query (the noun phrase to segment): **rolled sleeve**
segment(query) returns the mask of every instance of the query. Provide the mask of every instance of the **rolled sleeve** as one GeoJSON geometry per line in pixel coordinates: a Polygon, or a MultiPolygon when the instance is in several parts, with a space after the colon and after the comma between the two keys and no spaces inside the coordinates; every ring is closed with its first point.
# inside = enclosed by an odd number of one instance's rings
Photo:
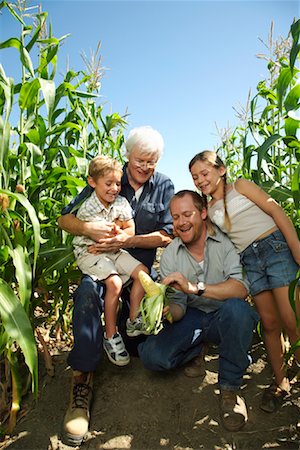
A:
{"type": "MultiPolygon", "coordinates": [[[[174,250],[173,252],[173,247],[168,246],[163,252],[160,261],[160,274],[162,279],[173,272],[177,271],[176,264],[176,256],[174,250]]],[[[169,297],[170,302],[179,305],[182,309],[185,314],[187,306],[188,300],[188,295],[180,291],[175,290],[169,297]]]]}

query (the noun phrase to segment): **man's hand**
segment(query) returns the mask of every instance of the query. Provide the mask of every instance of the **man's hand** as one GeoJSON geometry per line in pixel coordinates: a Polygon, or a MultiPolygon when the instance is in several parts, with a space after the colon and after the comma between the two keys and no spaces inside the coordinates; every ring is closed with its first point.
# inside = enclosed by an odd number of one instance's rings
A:
{"type": "Polygon", "coordinates": [[[113,237],[109,237],[101,239],[98,239],[96,243],[88,247],[88,252],[93,254],[97,254],[106,252],[110,252],[115,253],[121,249],[122,248],[126,248],[126,243],[129,238],[130,238],[126,232],[120,229],[119,228],[118,233],[118,234],[113,237]]]}
{"type": "Polygon", "coordinates": [[[93,222],[86,222],[85,225],[85,233],[88,237],[96,242],[99,242],[104,240],[107,239],[113,238],[119,231],[119,227],[117,227],[115,223],[113,223],[102,221],[97,221],[93,222]]]}
{"type": "Polygon", "coordinates": [[[170,286],[187,294],[197,294],[197,286],[189,281],[188,281],[184,275],[179,272],[175,272],[165,277],[162,281],[162,283],[170,286]]]}

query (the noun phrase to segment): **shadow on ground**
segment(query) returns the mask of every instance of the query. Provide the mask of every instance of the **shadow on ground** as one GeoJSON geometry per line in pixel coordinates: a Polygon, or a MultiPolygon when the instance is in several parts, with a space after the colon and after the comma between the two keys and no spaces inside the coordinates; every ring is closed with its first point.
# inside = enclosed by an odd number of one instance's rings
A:
{"type": "MultiPolygon", "coordinates": [[[[139,359],[133,356],[128,366],[118,369],[105,359],[96,372],[94,382],[95,387],[89,435],[85,443],[81,446],[81,450],[112,449],[161,450],[167,449],[186,450],[206,449],[221,450],[246,449],[300,449],[300,431],[296,425],[300,421],[299,382],[293,386],[292,394],[275,414],[266,414],[259,409],[259,402],[262,390],[271,381],[262,343],[253,343],[252,352],[253,362],[244,378],[243,394],[248,406],[249,420],[241,432],[231,433],[223,429],[219,419],[217,377],[218,357],[214,348],[210,348],[206,360],[206,376],[203,381],[197,378],[187,378],[181,369],[167,374],[150,372],[144,369],[139,359]]],[[[71,448],[61,442],[61,426],[68,402],[70,385],[70,371],[66,363],[67,352],[62,352],[53,357],[55,365],[55,374],[53,379],[42,373],[39,398],[36,404],[31,404],[27,413],[18,423],[13,435],[0,445],[0,449],[19,450],[66,450],[71,448]]]]}

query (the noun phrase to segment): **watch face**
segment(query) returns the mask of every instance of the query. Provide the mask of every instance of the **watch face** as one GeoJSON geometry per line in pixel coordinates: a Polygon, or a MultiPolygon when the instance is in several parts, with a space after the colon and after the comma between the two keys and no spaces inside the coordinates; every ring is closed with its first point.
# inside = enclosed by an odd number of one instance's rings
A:
{"type": "Polygon", "coordinates": [[[196,294],[200,296],[201,295],[205,292],[205,283],[200,281],[200,282],[197,283],[198,293],[196,294]]]}

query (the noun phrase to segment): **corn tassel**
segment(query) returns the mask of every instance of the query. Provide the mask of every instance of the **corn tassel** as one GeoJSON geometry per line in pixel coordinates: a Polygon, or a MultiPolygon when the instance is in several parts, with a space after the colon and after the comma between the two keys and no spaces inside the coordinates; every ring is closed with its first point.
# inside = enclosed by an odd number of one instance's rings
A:
{"type": "MultiPolygon", "coordinates": [[[[160,283],[154,282],[148,274],[143,271],[138,272],[138,277],[144,290],[145,290],[145,295],[142,300],[140,305],[140,309],[141,315],[144,325],[146,332],[152,334],[158,334],[163,327],[163,311],[164,307],[168,305],[169,301],[167,297],[167,293],[174,290],[167,286],[160,283]]],[[[172,317],[171,313],[167,313],[166,317],[169,322],[172,322],[172,317]]]]}

